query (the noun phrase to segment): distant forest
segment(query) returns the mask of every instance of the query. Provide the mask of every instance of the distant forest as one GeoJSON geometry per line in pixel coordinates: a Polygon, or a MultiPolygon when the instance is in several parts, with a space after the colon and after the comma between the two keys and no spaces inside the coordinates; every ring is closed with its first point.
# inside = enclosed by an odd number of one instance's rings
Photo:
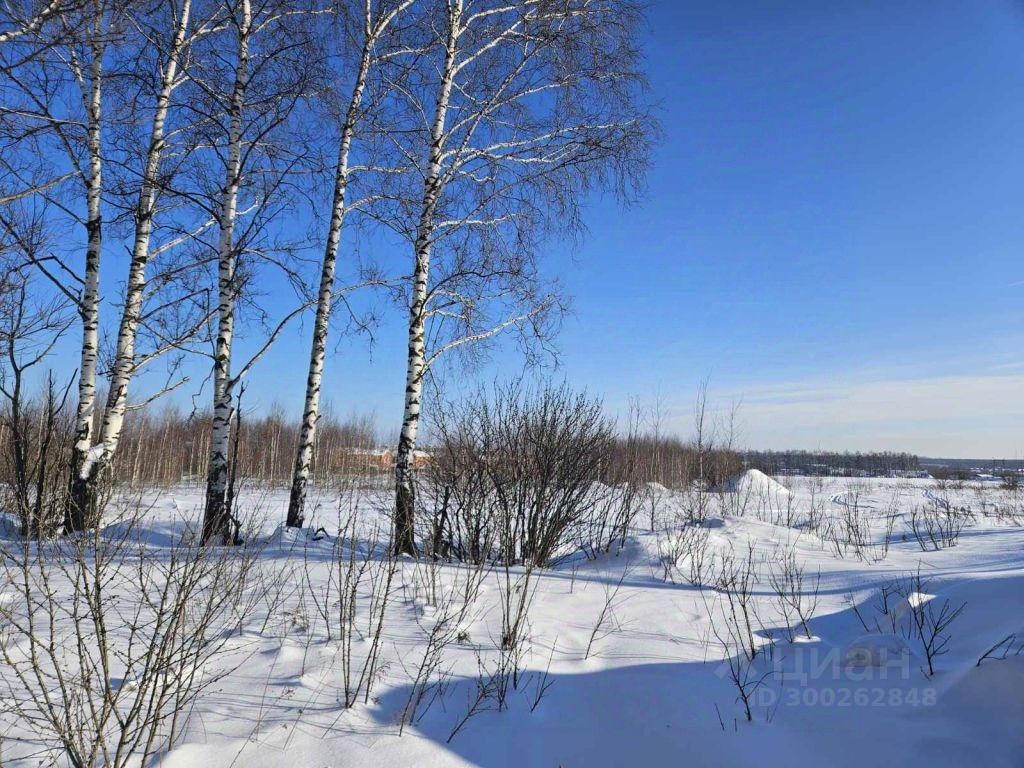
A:
{"type": "Polygon", "coordinates": [[[747,466],[774,475],[794,474],[807,475],[888,475],[892,473],[912,473],[921,471],[919,459],[916,455],[905,453],[883,452],[854,453],[844,452],[820,452],[801,450],[783,451],[747,451],[742,455],[747,466]]]}

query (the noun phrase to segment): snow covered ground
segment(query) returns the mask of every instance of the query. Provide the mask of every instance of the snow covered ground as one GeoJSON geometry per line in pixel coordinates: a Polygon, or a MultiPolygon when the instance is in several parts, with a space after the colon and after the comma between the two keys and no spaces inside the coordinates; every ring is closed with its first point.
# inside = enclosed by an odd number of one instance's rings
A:
{"type": "MultiPolygon", "coordinates": [[[[387,496],[373,491],[320,494],[310,531],[288,535],[277,528],[288,502],[285,491],[248,491],[241,506],[264,518],[261,565],[287,575],[296,589],[283,591],[271,617],[254,615],[226,644],[223,663],[238,666],[195,701],[176,746],[153,761],[162,768],[291,766],[306,768],[442,766],[580,766],[862,765],[1024,766],[1024,654],[1016,655],[1024,634],[1024,499],[990,485],[941,488],[931,480],[770,479],[753,473],[712,496],[706,520],[688,526],[691,548],[675,562],[665,563],[691,497],[662,489],[652,490],[654,533],[644,511],[623,551],[589,560],[580,557],[532,574],[526,583],[522,568],[484,573],[476,599],[462,609],[453,636],[431,647],[427,640],[473,572],[467,565],[399,563],[370,696],[346,709],[342,658],[367,653],[369,639],[356,640],[351,651],[332,637],[310,594],[322,594],[332,577],[339,514],[360,510],[359,539],[384,518],[387,496]],[[529,598],[519,675],[499,706],[489,685],[501,663],[502,598],[525,592],[529,598]],[[956,509],[966,523],[954,542],[928,538],[921,509],[956,509]],[[794,567],[802,572],[802,595],[788,594],[808,615],[808,634],[774,589],[794,567]],[[722,573],[732,573],[734,586],[749,574],[749,598],[738,611],[722,587],[722,573]],[[936,633],[932,675],[922,640],[946,606],[947,614],[963,610],[936,633]],[[437,652],[424,685],[415,685],[426,652],[437,652]],[[692,560],[702,545],[706,561],[694,583],[692,560]],[[738,676],[751,702],[749,720],[733,676],[738,676]],[[1005,638],[1011,638],[979,665],[979,658],[1005,638]],[[322,525],[327,536],[311,536],[322,525]]],[[[201,494],[193,488],[152,493],[144,529],[154,556],[200,516],[201,494]]],[[[2,736],[2,765],[30,765],[22,732],[16,723],[2,736]]]]}

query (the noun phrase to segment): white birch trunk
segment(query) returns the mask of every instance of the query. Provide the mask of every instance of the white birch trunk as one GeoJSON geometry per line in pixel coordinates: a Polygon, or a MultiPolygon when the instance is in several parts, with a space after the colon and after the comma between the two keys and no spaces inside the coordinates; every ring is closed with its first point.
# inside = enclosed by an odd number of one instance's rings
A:
{"type": "Polygon", "coordinates": [[[65,529],[70,531],[83,529],[95,503],[89,492],[88,467],[93,430],[96,394],[96,366],[99,338],[99,278],[102,244],[102,211],[101,207],[102,185],[101,133],[102,109],[102,44],[93,42],[87,110],[88,116],[87,148],[89,159],[89,174],[87,182],[87,242],[84,281],[79,307],[82,324],[82,336],[74,444],[72,456],[72,479],[65,529]]]}
{"type": "Polygon", "coordinates": [[[190,20],[191,0],[184,0],[177,18],[168,58],[161,76],[160,90],[158,94],[135,214],[135,230],[126,289],[125,302],[119,327],[109,391],[98,445],[91,447],[83,469],[87,482],[95,484],[103,470],[108,467],[116,452],[123,427],[127,404],[129,385],[136,368],[135,347],[146,281],[146,274],[158,186],[158,177],[165,140],[165,126],[172,95],[178,75],[179,59],[183,49],[190,20]]]}
{"type": "Polygon", "coordinates": [[[445,130],[455,71],[462,11],[462,0],[457,0],[449,6],[449,27],[444,63],[431,133],[431,140],[424,182],[421,210],[414,247],[415,259],[409,315],[406,382],[402,425],[396,454],[395,475],[396,499],[393,546],[396,553],[416,554],[414,529],[415,511],[415,494],[413,462],[421,411],[423,378],[426,372],[425,326],[431,250],[436,206],[441,192],[441,159],[444,146],[445,130]]]}
{"type": "Polygon", "coordinates": [[[251,10],[249,0],[242,0],[238,42],[238,59],[231,101],[226,180],[220,205],[218,256],[218,325],[213,368],[213,412],[203,532],[203,541],[208,542],[218,537],[226,544],[232,542],[238,534],[232,531],[231,510],[227,508],[228,461],[233,404],[233,382],[231,378],[232,347],[236,297],[235,273],[236,259],[234,236],[239,186],[241,179],[243,111],[249,72],[249,37],[251,29],[251,10]]]}
{"type": "Polygon", "coordinates": [[[368,9],[364,44],[340,141],[330,221],[323,260],[306,386],[303,413],[296,453],[286,524],[290,527],[302,527],[304,520],[305,506],[319,412],[320,398],[336,272],[337,255],[344,222],[350,151],[370,65],[374,38],[381,30],[372,30],[368,9]]]}

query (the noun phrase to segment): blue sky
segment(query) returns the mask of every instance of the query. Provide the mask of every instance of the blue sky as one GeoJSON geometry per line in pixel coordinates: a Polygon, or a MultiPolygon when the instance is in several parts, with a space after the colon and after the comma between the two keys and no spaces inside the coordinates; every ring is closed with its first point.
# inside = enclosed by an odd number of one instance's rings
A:
{"type": "MultiPolygon", "coordinates": [[[[604,396],[610,408],[622,412],[632,396],[647,404],[661,399],[668,425],[685,435],[698,383],[708,378],[710,399],[720,407],[738,401],[742,441],[752,447],[909,450],[928,455],[1024,456],[1024,269],[1024,8],[1005,0],[770,2],[684,2],[653,0],[646,46],[653,96],[658,100],[665,135],[655,154],[646,199],[625,211],[607,199],[588,201],[586,238],[573,250],[554,242],[544,260],[574,297],[574,311],[561,334],[559,378],[604,396]]],[[[402,313],[392,310],[369,348],[364,340],[342,339],[328,363],[325,393],[336,412],[373,411],[386,429],[400,418],[404,361],[402,313]]],[[[249,405],[279,404],[292,414],[299,410],[308,339],[297,333],[288,337],[254,370],[249,405]]],[[[512,374],[523,367],[513,350],[501,350],[476,375],[486,379],[512,374]]]]}

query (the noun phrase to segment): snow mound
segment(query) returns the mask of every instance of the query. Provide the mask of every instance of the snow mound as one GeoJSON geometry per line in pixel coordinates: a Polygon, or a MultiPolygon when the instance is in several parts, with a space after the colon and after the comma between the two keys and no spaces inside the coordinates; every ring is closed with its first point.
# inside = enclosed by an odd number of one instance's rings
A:
{"type": "Polygon", "coordinates": [[[904,663],[910,659],[912,653],[906,642],[899,636],[892,634],[868,634],[860,637],[851,642],[845,649],[843,657],[845,666],[853,668],[867,668],[884,667],[904,663]]]}
{"type": "Polygon", "coordinates": [[[728,492],[761,497],[785,497],[790,495],[790,491],[777,481],[759,470],[750,469],[735,476],[724,483],[721,489],[728,492]]]}

